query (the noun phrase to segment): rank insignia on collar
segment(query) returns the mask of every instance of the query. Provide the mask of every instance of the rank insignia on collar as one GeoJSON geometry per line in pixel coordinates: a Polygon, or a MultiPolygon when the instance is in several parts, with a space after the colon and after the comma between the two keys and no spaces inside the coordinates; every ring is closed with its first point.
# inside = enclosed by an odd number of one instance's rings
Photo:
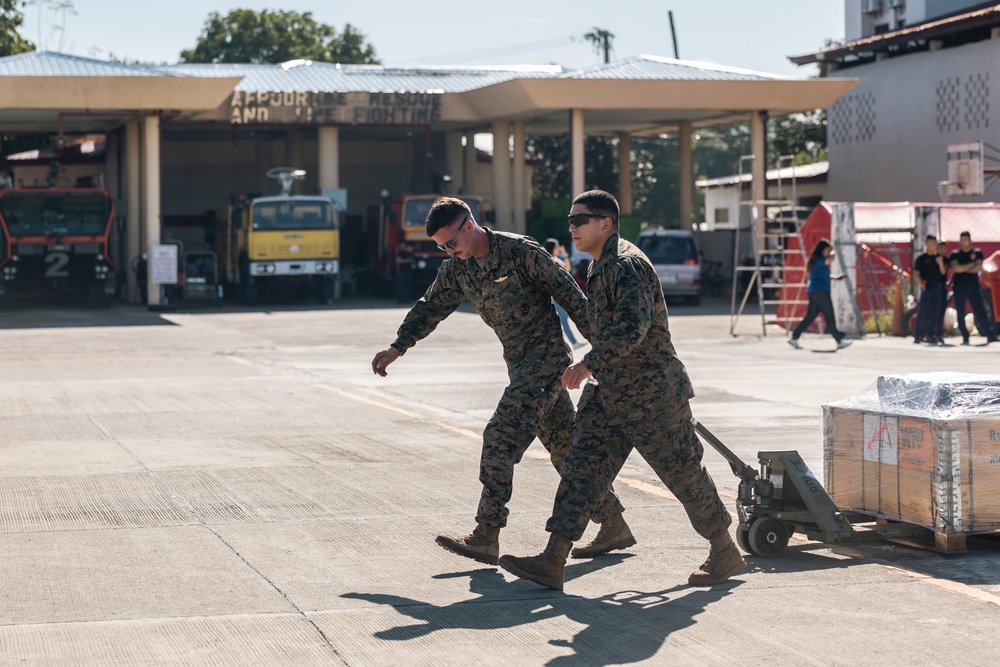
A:
{"type": "Polygon", "coordinates": [[[503,276],[499,278],[498,278],[493,282],[497,283],[501,283],[506,280],[507,280],[509,276],[503,276]]]}

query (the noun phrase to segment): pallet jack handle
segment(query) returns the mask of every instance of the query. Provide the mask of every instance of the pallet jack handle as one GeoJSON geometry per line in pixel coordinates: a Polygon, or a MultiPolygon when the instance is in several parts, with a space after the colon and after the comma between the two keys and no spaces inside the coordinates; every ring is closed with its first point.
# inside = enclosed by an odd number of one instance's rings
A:
{"type": "Polygon", "coordinates": [[[759,479],[759,474],[757,470],[743,461],[701,423],[696,418],[692,417],[691,421],[699,435],[721,454],[725,460],[729,463],[734,474],[749,485],[752,484],[759,479]]]}

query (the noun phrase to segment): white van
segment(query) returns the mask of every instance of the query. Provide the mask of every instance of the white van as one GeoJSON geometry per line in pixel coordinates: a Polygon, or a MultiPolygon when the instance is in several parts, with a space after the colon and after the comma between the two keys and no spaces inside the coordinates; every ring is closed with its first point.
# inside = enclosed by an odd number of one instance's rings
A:
{"type": "Polygon", "coordinates": [[[656,229],[642,231],[637,238],[636,245],[650,260],[659,278],[665,297],[683,297],[685,301],[693,305],[700,305],[701,264],[694,237],[691,231],[671,229],[656,229]]]}

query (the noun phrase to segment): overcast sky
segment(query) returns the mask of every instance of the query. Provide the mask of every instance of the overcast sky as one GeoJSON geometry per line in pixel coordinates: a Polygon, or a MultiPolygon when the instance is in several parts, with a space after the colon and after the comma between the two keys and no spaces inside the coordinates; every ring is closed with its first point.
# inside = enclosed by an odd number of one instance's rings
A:
{"type": "Polygon", "coordinates": [[[596,27],[614,34],[612,59],[642,54],[674,56],[667,11],[673,11],[680,57],[790,76],[809,76],[816,72],[813,67],[796,68],[786,58],[820,49],[826,39],[844,38],[844,0],[668,0],[665,4],[642,0],[506,0],[502,2],[460,2],[384,0],[356,0],[350,3],[331,0],[299,0],[292,2],[193,0],[71,0],[76,12],[52,10],[60,0],[33,0],[26,10],[22,33],[41,48],[95,58],[117,57],[155,62],[177,62],[181,50],[193,47],[211,11],[226,14],[236,8],[308,11],[319,21],[340,29],[348,22],[361,30],[375,47],[379,57],[386,65],[422,65],[557,64],[575,68],[598,64],[602,58],[582,36],[596,27]]]}

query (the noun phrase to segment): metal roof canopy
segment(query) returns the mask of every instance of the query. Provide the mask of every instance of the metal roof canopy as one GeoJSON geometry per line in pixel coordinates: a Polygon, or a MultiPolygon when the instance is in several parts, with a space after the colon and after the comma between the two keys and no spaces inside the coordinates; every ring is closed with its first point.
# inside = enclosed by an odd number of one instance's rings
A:
{"type": "Polygon", "coordinates": [[[995,3],[985,3],[977,9],[970,11],[966,8],[948,15],[888,32],[869,36],[845,43],[832,46],[814,53],[788,57],[793,64],[802,65],[820,62],[838,63],[847,61],[852,58],[859,58],[889,51],[894,47],[903,46],[915,43],[925,43],[934,39],[940,39],[958,32],[1000,25],[1000,6],[995,3]]]}
{"type": "Polygon", "coordinates": [[[149,66],[114,63],[49,52],[35,52],[0,58],[0,131],[10,133],[109,132],[133,115],[162,114],[174,125],[190,121],[230,126],[228,100],[235,91],[250,93],[299,91],[346,92],[417,92],[441,94],[441,118],[429,124],[432,130],[484,130],[495,120],[523,120],[530,134],[563,134],[568,132],[567,109],[583,109],[587,135],[630,132],[641,136],[675,132],[682,121],[699,128],[746,122],[750,113],[758,110],[779,115],[827,107],[861,81],[847,78],[797,79],[712,64],[645,55],[580,70],[568,70],[559,66],[488,67],[426,67],[400,68],[295,61],[278,65],[183,65],[149,66]]]}

